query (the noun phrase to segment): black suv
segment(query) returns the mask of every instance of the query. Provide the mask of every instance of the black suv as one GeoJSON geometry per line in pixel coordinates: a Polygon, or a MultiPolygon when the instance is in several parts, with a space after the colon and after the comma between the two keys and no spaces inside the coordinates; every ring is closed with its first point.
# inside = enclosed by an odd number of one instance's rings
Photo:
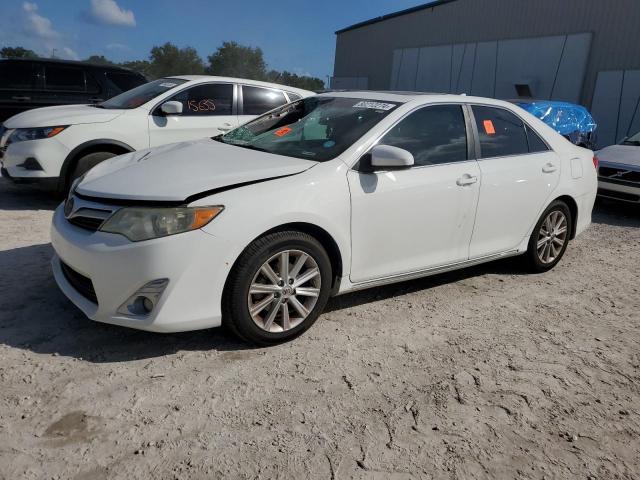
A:
{"type": "Polygon", "coordinates": [[[82,62],[48,59],[2,59],[0,63],[0,122],[20,112],[35,108],[58,105],[98,103],[145,83],[148,81],[143,75],[121,67],[99,65],[82,62]]]}

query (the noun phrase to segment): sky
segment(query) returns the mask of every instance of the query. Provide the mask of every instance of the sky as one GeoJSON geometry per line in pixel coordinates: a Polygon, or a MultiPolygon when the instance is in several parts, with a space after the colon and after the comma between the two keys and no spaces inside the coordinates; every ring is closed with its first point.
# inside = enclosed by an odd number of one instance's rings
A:
{"type": "Polygon", "coordinates": [[[51,56],[53,49],[57,58],[84,59],[92,55],[102,55],[116,62],[147,58],[153,46],[171,42],[181,47],[190,46],[195,48],[204,60],[225,41],[235,41],[244,45],[262,48],[269,68],[291,71],[300,75],[312,75],[324,79],[333,73],[335,45],[335,31],[361,21],[421,4],[427,0],[326,0],[319,2],[284,0],[273,2],[253,0],[83,0],[0,0],[0,46],[20,46],[31,49],[43,56],[51,56]]]}

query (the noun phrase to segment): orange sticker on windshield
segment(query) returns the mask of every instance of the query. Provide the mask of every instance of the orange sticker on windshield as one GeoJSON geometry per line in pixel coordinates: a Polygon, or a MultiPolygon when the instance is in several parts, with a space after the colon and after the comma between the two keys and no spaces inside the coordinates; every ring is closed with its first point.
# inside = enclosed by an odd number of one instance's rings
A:
{"type": "Polygon", "coordinates": [[[491,120],[484,120],[483,124],[486,134],[491,135],[495,135],[496,133],[493,123],[491,120]]]}
{"type": "Polygon", "coordinates": [[[282,137],[288,134],[292,131],[292,129],[288,127],[284,127],[280,129],[276,131],[275,130],[275,135],[281,137],[282,137]]]}

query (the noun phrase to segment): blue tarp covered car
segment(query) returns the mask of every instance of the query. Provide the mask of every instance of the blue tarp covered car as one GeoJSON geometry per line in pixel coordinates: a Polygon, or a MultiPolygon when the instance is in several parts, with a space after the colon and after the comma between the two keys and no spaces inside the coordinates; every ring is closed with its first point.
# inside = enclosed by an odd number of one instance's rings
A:
{"type": "Polygon", "coordinates": [[[596,149],[596,133],[597,125],[593,118],[587,109],[580,105],[559,101],[537,100],[525,101],[520,100],[513,102],[541,120],[573,143],[577,145],[592,149],[596,149]]]}

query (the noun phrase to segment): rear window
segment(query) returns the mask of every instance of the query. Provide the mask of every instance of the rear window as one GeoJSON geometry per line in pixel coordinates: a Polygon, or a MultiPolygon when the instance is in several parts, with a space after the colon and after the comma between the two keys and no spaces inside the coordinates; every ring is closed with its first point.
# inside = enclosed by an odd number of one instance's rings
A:
{"type": "Polygon", "coordinates": [[[79,68],[60,66],[45,66],[45,90],[64,91],[75,91],[82,92],[86,91],[84,70],[79,68]]]}
{"type": "Polygon", "coordinates": [[[146,83],[146,81],[142,76],[133,73],[121,72],[106,72],[105,77],[110,81],[123,92],[127,91],[146,83]]]}
{"type": "Polygon", "coordinates": [[[0,88],[5,89],[31,89],[34,84],[35,76],[31,62],[0,62],[0,88]]]}

